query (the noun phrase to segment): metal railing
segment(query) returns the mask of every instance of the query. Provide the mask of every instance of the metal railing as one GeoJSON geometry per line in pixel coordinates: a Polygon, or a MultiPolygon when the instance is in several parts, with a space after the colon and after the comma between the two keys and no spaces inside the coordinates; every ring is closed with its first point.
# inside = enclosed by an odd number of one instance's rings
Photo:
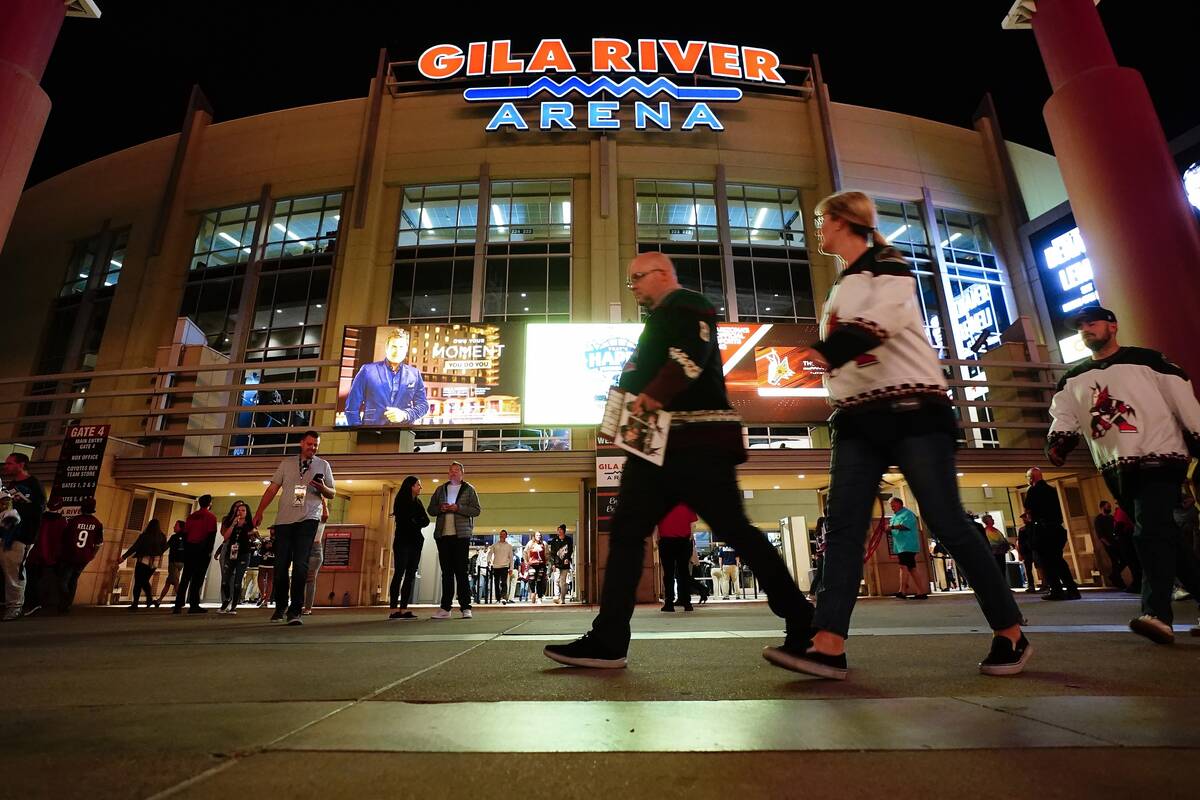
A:
{"type": "MultiPolygon", "coordinates": [[[[148,441],[202,437],[240,437],[270,434],[298,434],[310,429],[323,433],[348,430],[315,423],[318,412],[336,412],[336,402],[319,402],[318,393],[338,388],[338,380],[286,380],[254,383],[178,384],[179,379],[209,373],[230,373],[271,370],[333,370],[341,365],[338,359],[299,359],[273,362],[264,361],[75,372],[0,378],[0,408],[13,408],[13,413],[0,412],[0,428],[11,425],[13,432],[0,435],[0,443],[38,445],[61,441],[61,427],[80,422],[115,422],[113,436],[148,441]],[[313,402],[250,405],[235,402],[239,394],[246,391],[313,392],[313,402]],[[237,426],[237,417],[244,414],[288,414],[306,411],[313,425],[237,426]],[[25,405],[53,401],[81,402],[82,408],[73,412],[25,415],[21,411],[25,405]],[[35,384],[62,384],[87,379],[89,386],[81,390],[36,394],[27,388],[35,384]],[[45,423],[60,430],[38,436],[20,437],[15,429],[23,423],[45,423]],[[144,397],[146,408],[96,408],[96,401],[108,401],[144,397]],[[224,424],[188,429],[193,417],[224,416],[224,424]],[[124,388],[104,388],[104,383],[141,378],[146,385],[124,388]],[[217,405],[197,405],[195,400],[211,396],[217,405]],[[137,426],[120,426],[120,420],[143,420],[137,426]],[[19,390],[8,396],[2,395],[6,388],[19,390]]],[[[1024,371],[1031,374],[1031,380],[978,381],[959,379],[948,380],[963,429],[1033,431],[1049,427],[1049,398],[1057,383],[1050,377],[1067,369],[1063,364],[1014,361],[984,361],[945,359],[942,366],[1024,371]],[[983,399],[967,400],[960,396],[964,388],[1019,389],[1036,393],[1037,399],[1001,400],[983,399]],[[1037,420],[970,419],[972,409],[976,417],[1002,409],[1042,412],[1037,420]]],[[[823,423],[806,421],[793,423],[819,429],[823,423]]],[[[495,428],[495,424],[469,427],[495,428]]]]}

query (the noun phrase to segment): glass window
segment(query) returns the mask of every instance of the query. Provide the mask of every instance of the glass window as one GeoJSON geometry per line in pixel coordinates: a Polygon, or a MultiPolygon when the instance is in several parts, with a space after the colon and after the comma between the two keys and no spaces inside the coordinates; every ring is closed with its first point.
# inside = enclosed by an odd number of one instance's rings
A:
{"type": "Polygon", "coordinates": [[[704,294],[717,310],[718,319],[728,319],[724,292],[723,267],[720,248],[714,194],[714,183],[639,180],[634,182],[637,214],[638,253],[658,251],[668,255],[674,263],[681,284],[684,288],[704,294]]]}
{"type": "Polygon", "coordinates": [[[484,304],[484,320],[569,321],[572,247],[572,186],[570,180],[523,180],[519,181],[497,181],[491,184],[491,201],[488,212],[488,242],[485,254],[484,304]]]}
{"type": "Polygon", "coordinates": [[[255,237],[259,206],[255,203],[243,206],[206,212],[201,217],[200,226],[194,246],[190,270],[203,270],[230,265],[243,264],[249,260],[255,237]]]}
{"type": "Polygon", "coordinates": [[[480,429],[476,436],[476,452],[570,450],[570,429],[480,429]]]}
{"type": "Polygon", "coordinates": [[[285,199],[275,203],[268,231],[264,260],[273,260],[320,254],[332,254],[335,250],[339,231],[343,197],[341,193],[285,199]]]}
{"type": "Polygon", "coordinates": [[[263,368],[242,372],[242,384],[251,387],[241,391],[240,404],[247,409],[238,413],[235,427],[242,429],[254,429],[254,433],[234,435],[231,442],[231,455],[252,455],[289,454],[298,452],[302,433],[274,433],[271,429],[289,427],[310,427],[313,423],[313,412],[308,409],[291,409],[279,407],[314,403],[314,390],[292,388],[293,383],[317,381],[317,369],[263,368]]]}
{"type": "Polygon", "coordinates": [[[110,243],[109,250],[105,257],[102,266],[102,274],[99,285],[104,288],[115,286],[119,281],[126,256],[129,236],[129,229],[127,228],[114,233],[110,243]]]}
{"type": "Polygon", "coordinates": [[[469,321],[473,279],[479,198],[479,183],[410,186],[404,189],[394,261],[389,317],[389,322],[436,321],[469,321]]]}
{"type": "Polygon", "coordinates": [[[74,295],[81,295],[87,290],[89,282],[96,265],[101,236],[95,236],[88,239],[75,243],[62,288],[59,297],[68,297],[74,295]]]}
{"type": "Polygon", "coordinates": [[[816,319],[810,269],[799,202],[799,193],[796,189],[728,184],[727,195],[739,319],[744,321],[781,322],[816,319]]]}
{"type": "Polygon", "coordinates": [[[260,280],[253,321],[245,357],[246,361],[292,359],[319,357],[324,323],[327,311],[330,277],[330,267],[286,269],[263,273],[260,280]]]}

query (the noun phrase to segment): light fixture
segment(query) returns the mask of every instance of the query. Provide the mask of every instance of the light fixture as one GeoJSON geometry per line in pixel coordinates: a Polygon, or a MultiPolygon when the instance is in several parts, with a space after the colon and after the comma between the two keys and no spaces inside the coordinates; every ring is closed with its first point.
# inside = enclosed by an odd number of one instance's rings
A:
{"type": "Polygon", "coordinates": [[[85,279],[89,276],[85,273],[79,273],[79,277],[81,278],[85,278],[85,279]]]}
{"type": "Polygon", "coordinates": [[[273,227],[283,233],[288,237],[298,242],[301,238],[293,233],[283,225],[279,223],[275,223],[273,227]]]}
{"type": "Polygon", "coordinates": [[[775,490],[779,490],[780,488],[780,486],[778,485],[774,485],[773,488],[775,490]]]}
{"type": "Polygon", "coordinates": [[[231,496],[235,496],[235,493],[233,492],[229,492],[228,495],[231,496]]]}
{"type": "Polygon", "coordinates": [[[796,476],[800,479],[805,479],[806,477],[807,476],[803,474],[799,474],[796,476]]]}
{"type": "Polygon", "coordinates": [[[270,484],[270,481],[268,480],[263,480],[262,483],[265,486],[270,484]]]}
{"type": "Polygon", "coordinates": [[[110,264],[116,266],[117,268],[121,268],[123,266],[122,262],[117,261],[114,259],[110,259],[110,264]]]}
{"type": "Polygon", "coordinates": [[[185,486],[185,487],[189,485],[188,482],[181,482],[180,486],[185,486]]]}
{"type": "Polygon", "coordinates": [[[564,222],[570,222],[571,218],[571,201],[565,201],[562,204],[563,216],[564,222]]]}
{"type": "Polygon", "coordinates": [[[234,245],[239,247],[243,244],[239,240],[233,237],[229,234],[225,232],[220,232],[220,236],[228,241],[234,245]]]}
{"type": "Polygon", "coordinates": [[[434,484],[439,483],[439,479],[434,478],[432,481],[434,484]]]}
{"type": "Polygon", "coordinates": [[[965,473],[961,472],[957,472],[959,473],[956,473],[957,477],[964,477],[965,473]]]}
{"type": "Polygon", "coordinates": [[[345,482],[349,484],[351,484],[355,481],[352,479],[347,479],[345,482]]]}
{"type": "Polygon", "coordinates": [[[897,237],[908,229],[909,226],[907,224],[903,224],[897,230],[885,237],[885,241],[891,242],[897,237]]]}
{"type": "Polygon", "coordinates": [[[506,224],[503,214],[500,208],[497,204],[493,203],[491,206],[491,210],[493,218],[493,225],[500,226],[505,226],[506,224]]]}
{"type": "Polygon", "coordinates": [[[522,479],[526,482],[528,482],[532,479],[530,477],[526,476],[522,479]]]}
{"type": "Polygon", "coordinates": [[[983,483],[982,482],[981,487],[986,488],[990,485],[987,483],[983,483]]]}
{"type": "Polygon", "coordinates": [[[426,229],[431,229],[434,227],[431,218],[426,209],[422,206],[420,214],[422,221],[422,226],[426,229]]]}
{"type": "Polygon", "coordinates": [[[536,488],[530,488],[529,491],[530,493],[534,493],[536,492],[536,488]]]}
{"type": "Polygon", "coordinates": [[[318,308],[318,309],[323,307],[322,304],[316,304],[315,307],[318,308]]]}
{"type": "Polygon", "coordinates": [[[962,236],[962,232],[956,232],[950,236],[948,240],[943,240],[940,245],[943,247],[956,240],[962,236]]]}

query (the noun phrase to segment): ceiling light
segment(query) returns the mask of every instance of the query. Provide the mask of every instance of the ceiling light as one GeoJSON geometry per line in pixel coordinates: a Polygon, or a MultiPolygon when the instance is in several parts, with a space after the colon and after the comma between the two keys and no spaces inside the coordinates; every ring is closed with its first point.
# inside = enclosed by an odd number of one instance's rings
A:
{"type": "Polygon", "coordinates": [[[188,482],[181,482],[180,486],[185,486],[185,487],[189,485],[188,482]]]}
{"type": "Polygon", "coordinates": [[[957,474],[956,472],[957,477],[964,477],[964,474],[966,474],[962,472],[958,472],[957,474]]]}
{"type": "Polygon", "coordinates": [[[571,217],[571,205],[570,201],[564,201],[562,204],[563,216],[564,221],[570,222],[571,217]]]}
{"type": "Polygon", "coordinates": [[[262,483],[265,486],[270,484],[270,481],[268,480],[263,480],[262,483]]]}
{"type": "Polygon", "coordinates": [[[235,493],[233,492],[229,492],[228,495],[231,496],[235,496],[235,493]]]}
{"type": "Polygon", "coordinates": [[[225,232],[220,232],[220,236],[236,246],[241,246],[242,244],[239,240],[233,237],[229,234],[225,232]]]}
{"type": "Polygon", "coordinates": [[[909,226],[907,224],[903,224],[898,229],[887,236],[885,238],[886,241],[891,242],[897,237],[908,229],[909,226]]]}
{"type": "Polygon", "coordinates": [[[989,486],[989,484],[987,483],[982,483],[981,486],[985,488],[989,486]]]}
{"type": "Polygon", "coordinates": [[[951,242],[953,242],[962,236],[962,232],[958,232],[950,236],[948,240],[943,240],[940,245],[944,247],[951,242]]]}
{"type": "Polygon", "coordinates": [[[529,492],[533,493],[537,491],[536,490],[535,488],[531,488],[530,487],[529,492]]]}
{"type": "Polygon", "coordinates": [[[526,482],[528,482],[532,479],[531,478],[527,476],[522,479],[526,482]]]}
{"type": "Polygon", "coordinates": [[[345,482],[349,484],[354,482],[353,479],[347,479],[345,482]]]}
{"type": "Polygon", "coordinates": [[[803,474],[799,474],[796,476],[800,479],[805,479],[806,477],[807,476],[803,474]]]}
{"type": "Polygon", "coordinates": [[[774,485],[773,488],[775,490],[779,490],[780,488],[780,486],[778,485],[774,485]]]}

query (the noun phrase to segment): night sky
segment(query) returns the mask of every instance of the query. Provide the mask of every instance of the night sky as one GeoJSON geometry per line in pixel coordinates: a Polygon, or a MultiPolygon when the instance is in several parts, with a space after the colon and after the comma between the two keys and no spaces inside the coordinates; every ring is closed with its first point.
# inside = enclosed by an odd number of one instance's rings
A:
{"type": "MultiPolygon", "coordinates": [[[[883,12],[866,3],[840,3],[848,11],[807,11],[834,3],[721,3],[742,18],[718,19],[695,4],[677,4],[675,13],[653,20],[639,13],[637,22],[617,4],[563,5],[540,16],[527,4],[508,4],[512,12],[484,17],[457,3],[454,22],[413,16],[421,4],[394,2],[305,2],[301,0],[209,0],[189,3],[140,0],[98,0],[104,15],[99,21],[67,19],[42,83],[54,106],[29,179],[30,185],[86,161],[179,130],[191,85],[198,82],[212,102],[217,122],[274,110],[366,95],[380,47],[387,47],[393,60],[416,58],[430,44],[511,38],[516,52],[529,52],[540,38],[562,37],[572,51],[587,50],[592,36],[698,39],[770,48],[789,64],[808,65],[811,52],[819,55],[834,101],[896,111],[967,127],[985,90],[992,92],[1006,139],[1049,151],[1051,147],[1040,112],[1051,91],[1031,31],[1001,31],[1000,24],[1011,0],[930,0],[892,4],[883,12]],[[567,8],[575,19],[588,7],[602,12],[611,22],[554,24],[567,8]]],[[[1099,7],[1119,62],[1142,72],[1169,140],[1200,124],[1195,36],[1200,27],[1200,2],[1105,0],[1099,7]]]]}

